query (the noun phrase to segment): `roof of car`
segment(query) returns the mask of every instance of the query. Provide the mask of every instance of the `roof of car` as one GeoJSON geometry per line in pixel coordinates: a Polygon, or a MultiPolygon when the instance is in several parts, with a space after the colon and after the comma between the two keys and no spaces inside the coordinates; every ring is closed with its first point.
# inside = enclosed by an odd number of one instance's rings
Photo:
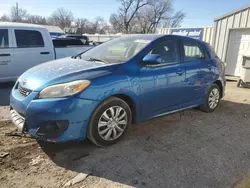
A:
{"type": "Polygon", "coordinates": [[[138,37],[138,39],[153,39],[153,40],[158,38],[165,37],[173,37],[177,38],[186,39],[197,41],[201,41],[190,37],[178,35],[164,34],[131,34],[129,35],[125,35],[122,37],[138,37]]]}
{"type": "Polygon", "coordinates": [[[166,35],[158,34],[131,34],[129,35],[123,35],[123,37],[137,37],[139,39],[155,39],[159,38],[163,36],[164,36],[166,35]]]}
{"type": "Polygon", "coordinates": [[[40,28],[45,28],[40,25],[32,24],[25,23],[11,22],[0,22],[0,28],[1,26],[4,27],[2,26],[9,27],[25,27],[40,28]]]}

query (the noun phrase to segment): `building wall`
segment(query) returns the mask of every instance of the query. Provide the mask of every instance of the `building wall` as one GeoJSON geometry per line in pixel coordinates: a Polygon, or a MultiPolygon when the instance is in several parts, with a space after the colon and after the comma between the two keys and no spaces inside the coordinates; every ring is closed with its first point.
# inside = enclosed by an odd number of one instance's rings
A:
{"type": "MultiPolygon", "coordinates": [[[[202,40],[212,45],[213,39],[213,31],[214,31],[213,27],[196,27],[198,28],[202,28],[204,29],[203,36],[202,40]]],[[[171,34],[172,29],[181,29],[179,28],[161,28],[157,30],[157,33],[160,34],[171,34]]],[[[194,28],[183,28],[186,29],[196,29],[194,28]]]]}
{"type": "Polygon", "coordinates": [[[230,31],[231,29],[242,28],[250,28],[250,5],[248,5],[240,9],[235,11],[227,14],[219,18],[215,19],[214,28],[214,35],[213,46],[218,55],[222,60],[226,62],[226,60],[228,45],[230,31]]]}

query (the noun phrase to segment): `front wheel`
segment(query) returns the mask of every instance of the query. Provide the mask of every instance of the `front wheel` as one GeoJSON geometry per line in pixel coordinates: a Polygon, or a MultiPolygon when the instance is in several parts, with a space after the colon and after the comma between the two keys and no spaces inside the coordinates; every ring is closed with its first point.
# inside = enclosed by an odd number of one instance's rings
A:
{"type": "Polygon", "coordinates": [[[208,91],[205,98],[204,104],[201,105],[200,108],[202,111],[207,112],[213,112],[218,106],[220,102],[221,97],[220,94],[221,93],[220,90],[219,86],[216,84],[212,84],[212,85],[208,91]]]}
{"type": "Polygon", "coordinates": [[[120,139],[122,138],[128,127],[131,123],[132,118],[132,114],[130,108],[127,103],[119,98],[115,97],[110,97],[110,98],[101,103],[96,109],[93,113],[90,121],[88,129],[87,136],[93,143],[99,146],[107,146],[115,143],[120,139]]]}

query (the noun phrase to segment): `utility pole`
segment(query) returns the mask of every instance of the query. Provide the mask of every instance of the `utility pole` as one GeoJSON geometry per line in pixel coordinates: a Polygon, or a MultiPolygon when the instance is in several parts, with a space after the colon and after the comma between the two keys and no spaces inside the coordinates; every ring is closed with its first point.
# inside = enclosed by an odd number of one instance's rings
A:
{"type": "Polygon", "coordinates": [[[16,20],[18,21],[19,12],[18,3],[16,3],[16,20]]]}

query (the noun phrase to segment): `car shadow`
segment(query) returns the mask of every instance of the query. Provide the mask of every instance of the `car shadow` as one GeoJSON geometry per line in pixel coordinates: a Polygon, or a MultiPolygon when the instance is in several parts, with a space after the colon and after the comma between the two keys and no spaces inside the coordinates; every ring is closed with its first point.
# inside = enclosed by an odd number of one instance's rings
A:
{"type": "Polygon", "coordinates": [[[0,106],[8,106],[10,101],[10,95],[12,88],[13,87],[15,83],[14,82],[10,82],[8,83],[1,83],[0,86],[0,106]]]}
{"type": "Polygon", "coordinates": [[[93,176],[104,178],[125,185],[141,187],[229,187],[238,179],[240,174],[250,168],[250,150],[249,145],[250,139],[249,135],[250,131],[250,104],[241,104],[223,100],[215,113],[205,113],[195,109],[188,110],[159,118],[139,124],[131,126],[127,134],[121,141],[114,145],[104,148],[97,147],[88,141],[55,144],[40,142],[41,148],[56,165],[77,172],[87,172],[91,171],[93,176]]]}

